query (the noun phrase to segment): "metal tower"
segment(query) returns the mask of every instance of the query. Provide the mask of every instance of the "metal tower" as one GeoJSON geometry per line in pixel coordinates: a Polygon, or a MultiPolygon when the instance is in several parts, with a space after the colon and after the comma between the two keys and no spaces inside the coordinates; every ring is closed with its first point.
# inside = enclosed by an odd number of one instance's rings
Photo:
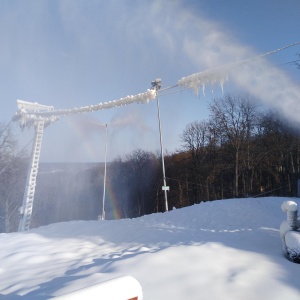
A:
{"type": "MultiPolygon", "coordinates": [[[[35,128],[35,133],[34,140],[29,168],[27,176],[25,190],[22,205],[19,210],[20,214],[20,218],[18,232],[28,230],[30,227],[31,218],[32,214],[34,197],[40,157],[42,140],[44,131],[44,127],[49,124],[50,118],[37,117],[36,113],[54,111],[52,106],[39,105],[38,103],[32,103],[19,100],[17,102],[19,110],[19,114],[15,115],[15,119],[19,121],[21,127],[29,126],[33,125],[35,128]]],[[[57,118],[52,118],[51,121],[57,120],[57,118]]]]}

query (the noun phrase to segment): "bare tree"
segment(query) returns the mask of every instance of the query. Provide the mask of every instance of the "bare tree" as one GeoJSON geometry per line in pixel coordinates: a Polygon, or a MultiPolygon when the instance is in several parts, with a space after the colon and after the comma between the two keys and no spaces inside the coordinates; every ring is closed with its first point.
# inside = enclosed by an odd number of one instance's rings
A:
{"type": "Polygon", "coordinates": [[[263,174],[260,185],[264,188],[263,192],[274,190],[278,190],[278,195],[282,195],[295,196],[297,181],[299,172],[300,160],[300,146],[299,129],[284,119],[283,121],[278,112],[270,111],[260,117],[260,129],[257,138],[258,155],[255,157],[259,164],[260,173],[263,174]]]}
{"type": "Polygon", "coordinates": [[[155,197],[157,175],[159,166],[157,157],[153,153],[138,149],[125,156],[124,161],[120,158],[112,163],[110,177],[113,188],[118,196],[118,201],[124,215],[124,217],[135,217],[154,212],[156,206],[154,201],[155,197]]]}
{"type": "Polygon", "coordinates": [[[209,191],[208,186],[211,173],[208,166],[212,165],[211,161],[212,148],[215,144],[216,140],[211,129],[209,122],[205,121],[196,121],[187,125],[181,136],[181,140],[183,143],[183,147],[186,149],[190,156],[190,172],[192,176],[191,180],[194,184],[193,186],[195,201],[196,203],[201,201],[201,197],[205,200],[209,200],[209,191]]]}
{"type": "Polygon", "coordinates": [[[234,165],[234,196],[238,197],[239,191],[239,179],[240,171],[239,173],[240,165],[239,167],[241,149],[244,147],[246,142],[250,140],[251,132],[253,130],[256,116],[256,110],[255,105],[251,104],[247,97],[234,97],[230,95],[225,95],[223,98],[215,99],[209,107],[211,114],[211,122],[213,127],[220,139],[222,143],[229,143],[233,149],[235,158],[234,165]]]}
{"type": "Polygon", "coordinates": [[[17,142],[12,133],[11,128],[9,125],[0,124],[0,208],[1,232],[10,232],[16,230],[17,227],[19,214],[18,209],[21,205],[23,192],[25,184],[26,170],[26,166],[23,153],[18,153],[18,155],[15,154],[17,142]]]}
{"type": "Polygon", "coordinates": [[[153,153],[149,152],[140,149],[136,149],[132,154],[126,156],[126,160],[128,164],[129,170],[129,181],[128,185],[131,186],[131,190],[133,193],[131,196],[133,201],[132,206],[135,210],[138,217],[148,212],[149,198],[149,194],[152,188],[152,185],[155,179],[156,171],[153,167],[157,159],[153,153]]]}

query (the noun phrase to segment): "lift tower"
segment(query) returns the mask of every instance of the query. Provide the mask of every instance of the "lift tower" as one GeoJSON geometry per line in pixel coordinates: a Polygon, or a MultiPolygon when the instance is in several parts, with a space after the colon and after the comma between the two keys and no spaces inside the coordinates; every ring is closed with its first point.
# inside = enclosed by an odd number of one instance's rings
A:
{"type": "MultiPolygon", "coordinates": [[[[31,155],[31,159],[26,181],[25,191],[24,193],[22,205],[19,210],[20,212],[20,219],[19,224],[18,231],[24,231],[29,229],[32,213],[34,196],[36,184],[36,180],[38,171],[39,161],[41,150],[41,145],[44,131],[44,127],[49,124],[50,118],[37,117],[36,113],[53,111],[53,107],[49,106],[41,105],[37,103],[32,103],[20,100],[18,100],[17,103],[20,113],[14,117],[19,120],[20,125],[22,128],[33,125],[35,129],[35,133],[33,146],[31,155]]],[[[52,118],[53,122],[55,120],[52,118]]]]}

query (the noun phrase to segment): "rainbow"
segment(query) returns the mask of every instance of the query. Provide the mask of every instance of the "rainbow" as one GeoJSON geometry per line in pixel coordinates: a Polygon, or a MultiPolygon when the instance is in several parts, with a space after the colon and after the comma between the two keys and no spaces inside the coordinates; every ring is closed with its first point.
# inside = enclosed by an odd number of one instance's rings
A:
{"type": "Polygon", "coordinates": [[[122,217],[122,210],[119,203],[117,196],[111,185],[110,181],[108,180],[106,184],[105,210],[109,211],[107,212],[112,212],[112,216],[114,220],[123,218],[122,217]]]}

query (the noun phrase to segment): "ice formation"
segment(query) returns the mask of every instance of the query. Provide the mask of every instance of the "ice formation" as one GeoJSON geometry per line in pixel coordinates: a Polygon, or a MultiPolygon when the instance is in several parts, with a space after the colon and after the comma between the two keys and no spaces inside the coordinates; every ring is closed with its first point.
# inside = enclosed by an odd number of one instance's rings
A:
{"type": "Polygon", "coordinates": [[[37,116],[37,114],[42,113],[46,113],[50,114],[47,118],[43,118],[45,126],[49,126],[48,125],[53,123],[58,120],[58,117],[56,116],[51,115],[53,111],[54,111],[54,107],[52,106],[48,106],[40,104],[36,102],[34,102],[34,103],[22,100],[17,100],[17,106],[19,110],[17,112],[13,118],[13,121],[19,121],[19,124],[21,128],[28,127],[35,125],[40,118],[41,120],[41,117],[37,116]]]}
{"type": "Polygon", "coordinates": [[[229,80],[228,79],[228,69],[227,67],[224,67],[213,70],[209,70],[198,73],[196,73],[180,79],[177,84],[181,87],[190,88],[194,90],[195,94],[199,94],[199,88],[202,87],[203,94],[205,97],[205,89],[207,85],[215,86],[218,82],[219,83],[221,87],[223,94],[224,87],[224,83],[229,80]]]}

